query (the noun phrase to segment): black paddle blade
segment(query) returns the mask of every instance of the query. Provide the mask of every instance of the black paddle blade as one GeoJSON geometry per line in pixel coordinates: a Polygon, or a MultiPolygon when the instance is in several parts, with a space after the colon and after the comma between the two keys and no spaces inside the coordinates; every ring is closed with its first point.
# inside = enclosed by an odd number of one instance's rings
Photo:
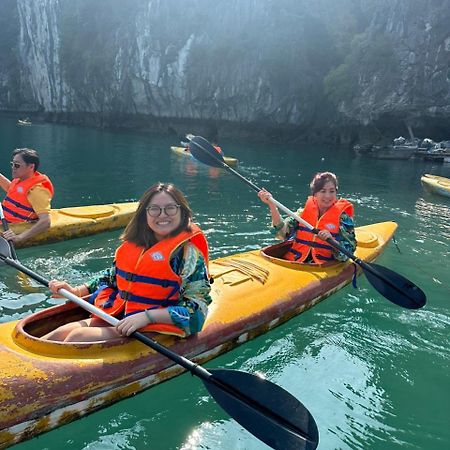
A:
{"type": "Polygon", "coordinates": [[[362,267],[367,278],[374,288],[387,299],[397,305],[410,309],[418,309],[423,307],[426,303],[426,295],[421,289],[409,280],[397,273],[385,267],[371,263],[364,263],[362,267]]]}
{"type": "MultiPolygon", "coordinates": [[[[9,243],[6,239],[1,236],[0,237],[0,254],[1,256],[10,258],[12,257],[11,252],[11,248],[9,243]]],[[[2,259],[0,259],[0,264],[4,264],[4,260],[2,259]]]]}
{"type": "Polygon", "coordinates": [[[204,138],[200,136],[195,136],[190,140],[189,147],[190,151],[194,158],[203,163],[210,166],[215,167],[223,167],[225,163],[222,156],[214,147],[211,143],[204,138]]]}
{"type": "Polygon", "coordinates": [[[212,376],[207,380],[203,380],[206,387],[211,395],[226,412],[253,435],[274,449],[287,450],[285,449],[314,450],[318,445],[319,438],[317,426],[313,417],[304,405],[289,393],[274,383],[249,373],[234,370],[218,369],[209,369],[212,376]]]}

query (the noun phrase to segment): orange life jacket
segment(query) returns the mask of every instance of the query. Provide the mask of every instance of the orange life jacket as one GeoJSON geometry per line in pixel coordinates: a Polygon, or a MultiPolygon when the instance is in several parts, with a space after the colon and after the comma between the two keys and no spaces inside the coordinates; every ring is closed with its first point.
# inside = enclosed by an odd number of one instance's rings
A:
{"type": "MultiPolygon", "coordinates": [[[[199,227],[193,224],[190,231],[184,231],[173,237],[162,240],[146,250],[141,247],[129,242],[125,242],[116,250],[116,272],[117,290],[110,288],[103,289],[97,296],[95,300],[95,305],[103,309],[106,313],[116,316],[123,312],[124,317],[150,309],[156,309],[178,304],[180,295],[181,277],[172,270],[170,263],[170,258],[173,252],[183,243],[189,241],[199,249],[205,258],[206,265],[208,265],[208,247],[206,239],[199,227]]],[[[155,331],[166,334],[173,334],[184,337],[185,331],[172,324],[154,323],[146,326],[139,331],[155,331]]]]}
{"type": "Polygon", "coordinates": [[[9,222],[29,222],[36,221],[38,217],[27,198],[28,192],[37,185],[41,185],[48,190],[53,197],[54,191],[53,185],[47,176],[36,171],[33,176],[23,181],[18,178],[13,179],[8,189],[6,196],[2,202],[5,219],[9,222]]]}
{"type": "MultiPolygon", "coordinates": [[[[292,246],[285,254],[284,258],[291,261],[304,262],[310,252],[314,263],[321,264],[334,260],[333,253],[333,248],[327,242],[320,239],[306,227],[299,223],[296,225],[296,230],[292,246]]],[[[340,217],[343,212],[347,213],[350,217],[353,217],[353,205],[348,201],[344,199],[338,199],[320,218],[316,200],[311,196],[308,198],[301,216],[306,221],[320,230],[329,230],[334,240],[339,240],[340,217]]]]}

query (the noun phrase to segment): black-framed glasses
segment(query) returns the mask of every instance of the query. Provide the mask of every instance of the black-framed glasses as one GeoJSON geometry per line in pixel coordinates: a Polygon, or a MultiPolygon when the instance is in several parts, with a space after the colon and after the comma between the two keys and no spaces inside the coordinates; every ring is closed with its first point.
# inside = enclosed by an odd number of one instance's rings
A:
{"type": "Polygon", "coordinates": [[[16,168],[17,169],[21,167],[23,165],[20,163],[18,163],[14,161],[11,161],[10,164],[12,168],[16,168]]]}
{"type": "Polygon", "coordinates": [[[161,215],[162,211],[168,216],[175,216],[177,213],[180,207],[180,205],[176,204],[170,204],[163,207],[162,207],[155,205],[151,205],[146,208],[147,214],[152,217],[157,217],[161,215]]]}

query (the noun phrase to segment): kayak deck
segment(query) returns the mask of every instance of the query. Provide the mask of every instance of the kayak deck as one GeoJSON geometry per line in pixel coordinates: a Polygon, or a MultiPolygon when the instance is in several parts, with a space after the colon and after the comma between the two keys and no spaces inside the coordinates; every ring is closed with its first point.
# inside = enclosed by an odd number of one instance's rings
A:
{"type": "Polygon", "coordinates": [[[428,174],[424,174],[421,178],[421,182],[423,187],[426,191],[448,197],[450,197],[450,179],[440,176],[428,174]]]}
{"type": "MultiPolygon", "coordinates": [[[[129,202],[100,205],[95,205],[63,208],[59,209],[52,209],[50,213],[51,219],[51,225],[50,229],[21,243],[17,243],[17,248],[26,247],[50,243],[122,228],[126,226],[137,209],[138,202],[129,202]]],[[[32,227],[33,223],[11,223],[10,227],[14,232],[19,233],[32,227]]]]}
{"type": "MultiPolygon", "coordinates": [[[[20,321],[9,322],[0,325],[0,373],[2,380],[0,391],[0,447],[8,446],[63,424],[170,378],[185,370],[170,360],[135,340],[123,338],[107,342],[70,344],[43,340],[38,338],[61,324],[87,317],[87,313],[76,305],[69,303],[40,311],[20,321]]],[[[350,282],[355,269],[351,262],[331,264],[327,266],[304,265],[279,259],[275,254],[279,245],[263,251],[257,250],[220,258],[211,262],[210,271],[214,279],[212,287],[212,302],[203,332],[185,339],[159,335],[154,338],[175,352],[201,364],[249,340],[270,330],[318,303],[350,282]]],[[[397,227],[393,221],[357,228],[358,247],[356,254],[361,260],[372,261],[381,253],[397,227]]]]}

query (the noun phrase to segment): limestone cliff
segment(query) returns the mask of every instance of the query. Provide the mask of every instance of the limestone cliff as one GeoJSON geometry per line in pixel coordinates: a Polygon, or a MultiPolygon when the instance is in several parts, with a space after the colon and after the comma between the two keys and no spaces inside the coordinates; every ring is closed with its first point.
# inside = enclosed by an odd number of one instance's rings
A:
{"type": "Polygon", "coordinates": [[[418,133],[433,134],[434,138],[444,137],[450,109],[450,2],[440,0],[100,0],[3,0],[0,20],[0,110],[33,112],[47,119],[90,123],[100,126],[133,126],[184,132],[192,128],[212,134],[245,134],[277,139],[309,139],[348,142],[361,137],[405,133],[405,119],[418,133]]]}

